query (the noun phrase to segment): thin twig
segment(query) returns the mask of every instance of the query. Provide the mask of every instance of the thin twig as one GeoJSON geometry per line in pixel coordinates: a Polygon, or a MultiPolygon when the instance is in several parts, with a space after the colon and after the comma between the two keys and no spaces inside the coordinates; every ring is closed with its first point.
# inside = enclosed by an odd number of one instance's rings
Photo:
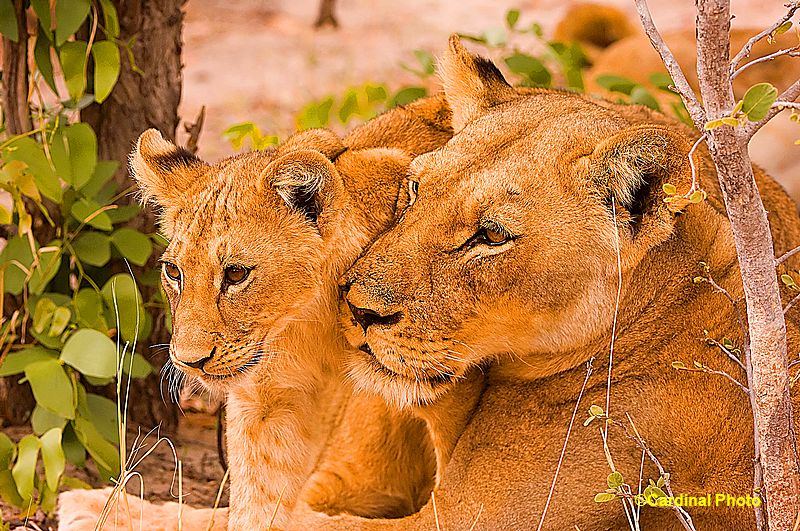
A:
{"type": "Polygon", "coordinates": [[[694,161],[694,154],[702,142],[706,140],[708,134],[704,133],[695,141],[688,155],[691,170],[692,184],[687,196],[691,196],[697,189],[697,172],[696,165],[694,161]]]}
{"type": "Polygon", "coordinates": [[[785,5],[788,10],[782,17],[770,26],[747,41],[743,47],[731,61],[730,70],[732,77],[738,66],[745,58],[749,56],[753,46],[759,41],[767,37],[785,23],[792,18],[795,13],[800,7],[800,2],[795,1],[785,5]]]}
{"type": "Polygon", "coordinates": [[[727,356],[744,370],[746,370],[744,363],[739,359],[740,358],[727,348],[721,343],[715,339],[710,337],[705,337],[705,342],[711,345],[715,346],[724,352],[727,356]]]}
{"type": "Polygon", "coordinates": [[[797,56],[796,52],[800,49],[800,45],[795,47],[783,49],[762,57],[758,58],[743,65],[731,74],[731,80],[735,79],[738,76],[745,70],[757,64],[773,60],[784,55],[797,56]]]}
{"type": "Polygon", "coordinates": [[[441,528],[437,509],[435,497],[435,492],[431,492],[431,500],[434,514],[436,529],[436,531],[441,531],[441,528]]]}
{"type": "Polygon", "coordinates": [[[781,264],[797,253],[800,252],[800,246],[798,246],[785,253],[775,260],[775,265],[777,266],[781,264]]]}
{"type": "Polygon", "coordinates": [[[800,301],[800,294],[799,294],[793,298],[783,309],[783,314],[786,315],[791,308],[800,301]]]}
{"type": "Polygon", "coordinates": [[[548,510],[565,455],[568,443],[577,413],[588,381],[593,371],[592,363],[595,357],[591,357],[587,363],[587,371],[572,414],[564,442],[547,498],[539,524],[536,531],[541,531],[548,510]]]}
{"type": "Polygon", "coordinates": [[[656,28],[649,10],[646,0],[635,0],[635,4],[644,29],[652,45],[661,57],[683,101],[697,128],[701,130],[706,121],[705,112],[696,95],[687,80],[678,62],[656,28]]]}

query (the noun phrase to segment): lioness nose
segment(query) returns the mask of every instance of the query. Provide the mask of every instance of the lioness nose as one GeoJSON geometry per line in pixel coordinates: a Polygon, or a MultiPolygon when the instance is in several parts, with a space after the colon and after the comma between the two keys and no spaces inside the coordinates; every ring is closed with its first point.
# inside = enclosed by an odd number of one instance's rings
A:
{"type": "Polygon", "coordinates": [[[390,326],[398,322],[402,316],[402,312],[397,312],[383,315],[369,308],[361,308],[354,306],[348,299],[347,303],[355,320],[361,327],[365,333],[370,326],[377,325],[390,326]]]}

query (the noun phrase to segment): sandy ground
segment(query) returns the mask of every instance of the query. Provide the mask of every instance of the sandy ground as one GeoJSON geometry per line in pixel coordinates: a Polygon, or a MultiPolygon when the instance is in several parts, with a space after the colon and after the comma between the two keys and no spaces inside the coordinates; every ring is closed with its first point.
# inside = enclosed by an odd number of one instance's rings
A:
{"type": "MultiPolygon", "coordinates": [[[[316,30],[311,26],[316,16],[317,0],[189,0],[186,10],[184,92],[180,112],[185,120],[192,122],[203,104],[207,109],[207,119],[200,142],[200,156],[213,160],[231,153],[232,149],[222,137],[222,131],[232,124],[248,120],[255,122],[264,131],[284,137],[294,129],[294,116],[305,103],[332,94],[341,94],[347,86],[383,81],[393,88],[418,83],[418,79],[400,67],[400,63],[414,64],[413,49],[423,49],[437,53],[444,48],[448,35],[454,32],[475,33],[494,27],[503,27],[505,12],[512,7],[522,11],[521,25],[537,21],[549,32],[573,2],[558,0],[338,0],[337,12],[341,28],[316,30]]],[[[693,25],[695,8],[692,0],[651,0],[651,10],[657,25],[664,31],[693,25]]],[[[782,0],[754,1],[733,1],[734,25],[751,27],[768,25],[782,13],[782,0]]],[[[604,3],[615,5],[635,18],[632,0],[610,0],[604,3]]],[[[530,43],[520,42],[520,47],[533,46],[532,38],[530,43]]]]}

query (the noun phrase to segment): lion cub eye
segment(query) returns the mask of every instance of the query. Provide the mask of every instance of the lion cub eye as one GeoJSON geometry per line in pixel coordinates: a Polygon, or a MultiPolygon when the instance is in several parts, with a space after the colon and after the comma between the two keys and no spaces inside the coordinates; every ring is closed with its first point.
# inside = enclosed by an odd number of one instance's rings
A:
{"type": "Polygon", "coordinates": [[[500,246],[505,244],[514,239],[514,237],[506,233],[491,228],[483,227],[467,242],[467,247],[470,248],[480,244],[491,246],[500,246]]]}
{"type": "Polygon", "coordinates": [[[510,238],[506,235],[502,233],[489,229],[484,229],[484,236],[488,244],[493,245],[500,245],[507,242],[510,238]]]}
{"type": "Polygon", "coordinates": [[[163,270],[166,276],[170,279],[176,282],[180,282],[181,273],[179,268],[174,264],[167,261],[162,262],[163,270]]]}
{"type": "Polygon", "coordinates": [[[226,283],[230,285],[238,284],[244,281],[249,275],[251,269],[241,266],[230,266],[225,268],[224,273],[224,278],[226,283]]]}

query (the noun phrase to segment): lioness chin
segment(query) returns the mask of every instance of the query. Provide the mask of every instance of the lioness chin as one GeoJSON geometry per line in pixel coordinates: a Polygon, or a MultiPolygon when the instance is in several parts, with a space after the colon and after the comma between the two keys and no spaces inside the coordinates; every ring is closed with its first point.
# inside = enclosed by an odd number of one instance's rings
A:
{"type": "MultiPolygon", "coordinates": [[[[744,380],[743,369],[709,339],[728,338],[740,348],[742,340],[734,309],[711,283],[692,280],[709,275],[736,300],[743,295],[733,241],[710,156],[703,147],[694,155],[699,186],[708,192],[708,199],[673,213],[664,201],[663,185],[669,183],[685,194],[693,180],[688,156],[697,133],[646,107],[620,105],[565,92],[544,90],[523,94],[511,89],[491,62],[472,55],[454,37],[440,67],[456,135],[442,148],[414,159],[410,173],[411,203],[397,224],[377,240],[349,271],[344,282],[351,339],[361,340],[350,370],[358,385],[383,394],[388,401],[411,409],[424,418],[457,419],[437,443],[455,446],[439,478],[434,500],[418,513],[398,521],[323,516],[304,509],[293,523],[297,529],[532,529],[544,518],[544,529],[604,530],[629,528],[622,502],[594,503],[594,495],[607,490],[607,475],[617,469],[635,494],[641,481],[659,480],[659,471],[637,443],[637,433],[670,476],[666,478],[674,493],[714,499],[720,493],[738,497],[753,496],[753,425],[748,397],[727,379],[713,374],[674,370],[673,361],[696,362],[744,380]],[[605,446],[601,419],[581,427],[593,403],[612,419],[605,446]],[[583,398],[562,461],[560,455],[578,396],[583,398]],[[486,386],[474,386],[476,368],[485,371],[486,386]],[[587,364],[594,367],[584,390],[587,364]],[[559,473],[552,496],[548,497],[557,469],[559,473]]],[[[793,203],[775,182],[756,168],[756,176],[769,216],[777,255],[800,244],[800,218],[793,203]]],[[[753,529],[754,510],[723,504],[688,509],[697,529],[753,529]]],[[[642,529],[683,529],[673,510],[645,505],[637,512],[642,529]]],[[[790,352],[796,353],[800,346],[796,309],[787,314],[790,352]]]]}

